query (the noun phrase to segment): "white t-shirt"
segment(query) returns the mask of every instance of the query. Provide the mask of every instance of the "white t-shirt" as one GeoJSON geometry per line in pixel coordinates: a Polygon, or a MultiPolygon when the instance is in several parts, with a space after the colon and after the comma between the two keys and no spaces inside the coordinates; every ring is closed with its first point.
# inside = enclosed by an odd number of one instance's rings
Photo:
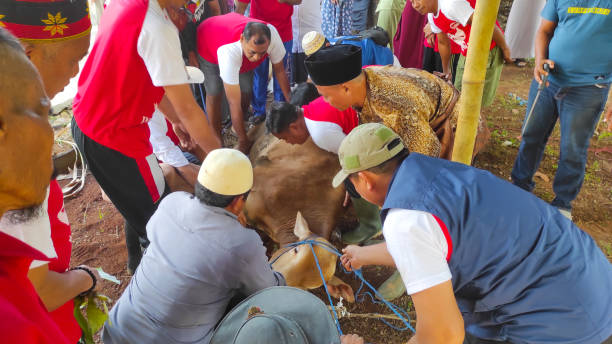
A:
{"type": "Polygon", "coordinates": [[[346,136],[340,126],[336,123],[320,121],[314,121],[307,118],[304,118],[306,126],[314,143],[320,148],[335,154],[337,154],[342,141],[346,136]]]}
{"type": "Polygon", "coordinates": [[[168,127],[164,115],[160,110],[156,108],[151,119],[148,123],[150,131],[150,137],[149,139],[154,153],[159,160],[174,167],[182,167],[188,165],[189,163],[178,146],[176,146],[172,140],[167,136],[168,127]]]}
{"type": "Polygon", "coordinates": [[[464,26],[466,25],[472,15],[474,11],[469,2],[465,0],[438,0],[438,12],[435,16],[431,13],[428,14],[428,21],[431,27],[433,33],[442,33],[441,29],[437,27],[434,23],[434,19],[439,15],[440,11],[449,19],[459,23],[464,26]]]}
{"type": "Polygon", "coordinates": [[[451,274],[447,261],[449,245],[442,229],[432,214],[416,210],[396,209],[390,209],[383,225],[383,233],[385,237],[387,248],[393,259],[405,285],[408,294],[413,294],[435,286],[451,279],[451,274]]]}
{"type": "MultiPolygon", "coordinates": [[[[242,45],[241,45],[239,41],[233,43],[222,45],[217,49],[217,53],[220,76],[224,83],[231,85],[235,85],[239,84],[239,75],[243,59],[242,45]]],[[[267,53],[273,65],[282,61],[286,52],[282,41],[275,27],[271,24],[267,24],[271,33],[271,38],[267,53]]]]}
{"type": "MultiPolygon", "coordinates": [[[[48,209],[49,189],[48,187],[46,198],[38,212],[37,216],[24,223],[14,224],[10,223],[6,214],[0,220],[0,231],[22,241],[32,247],[38,250],[49,258],[53,258],[57,257],[51,236],[51,230],[48,209]]],[[[33,260],[30,266],[30,269],[38,267],[48,263],[48,261],[33,260]]]]}
{"type": "Polygon", "coordinates": [[[169,18],[166,11],[161,9],[157,0],[150,0],[147,11],[137,43],[137,52],[143,59],[152,81],[154,85],[158,87],[184,84],[189,83],[189,78],[182,55],[179,37],[178,30],[169,18]]]}
{"type": "Polygon", "coordinates": [[[292,53],[303,53],[302,40],[305,34],[311,31],[316,31],[322,33],[321,27],[322,23],[321,5],[319,0],[303,0],[301,4],[293,6],[294,10],[291,18],[292,22],[293,38],[293,42],[292,53]]]}

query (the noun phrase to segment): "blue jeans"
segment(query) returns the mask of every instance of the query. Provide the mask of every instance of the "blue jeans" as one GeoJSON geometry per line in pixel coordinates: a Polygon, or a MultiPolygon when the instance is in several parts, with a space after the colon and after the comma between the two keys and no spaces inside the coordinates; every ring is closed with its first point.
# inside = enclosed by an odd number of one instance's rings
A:
{"type": "MultiPolygon", "coordinates": [[[[589,143],[607,99],[609,85],[603,89],[595,86],[567,87],[563,88],[551,83],[549,87],[543,89],[528,124],[524,124],[525,128],[517,157],[515,161],[511,176],[514,184],[530,192],[534,187],[533,177],[538,168],[542,158],[547,141],[559,117],[561,134],[559,162],[553,184],[553,189],[556,196],[551,204],[557,207],[570,210],[572,201],[576,198],[583,182],[589,143]]],[[[538,84],[534,79],[531,85],[526,114],[530,111],[537,92],[538,84]]]]}
{"type": "Polygon", "coordinates": [[[353,31],[359,32],[365,30],[367,27],[368,12],[370,3],[370,0],[353,0],[352,15],[352,27],[353,31]]]}
{"type": "MultiPolygon", "coordinates": [[[[252,105],[254,113],[254,116],[258,116],[265,115],[266,111],[267,90],[268,84],[269,62],[269,57],[266,57],[263,63],[256,68],[254,72],[252,105]]],[[[290,40],[283,43],[286,53],[283,59],[283,62],[288,79],[291,74],[291,55],[293,44],[293,40],[290,40]]],[[[275,74],[274,76],[274,100],[279,101],[285,101],[285,99],[275,74]]]]}

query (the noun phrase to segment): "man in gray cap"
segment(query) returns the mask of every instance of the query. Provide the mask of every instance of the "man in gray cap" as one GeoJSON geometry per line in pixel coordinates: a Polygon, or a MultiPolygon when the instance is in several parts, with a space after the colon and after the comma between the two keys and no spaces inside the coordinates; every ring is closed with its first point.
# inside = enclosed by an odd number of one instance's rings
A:
{"type": "Polygon", "coordinates": [[[364,339],[354,334],[340,336],[330,312],[325,304],[318,298],[309,292],[290,287],[272,287],[257,292],[237,305],[220,323],[211,339],[210,344],[344,344],[364,344],[364,339]]]}
{"type": "Polygon", "coordinates": [[[338,187],[348,177],[362,197],[382,208],[381,215],[386,243],[365,247],[347,246],[341,259],[345,267],[355,270],[369,264],[395,266],[400,272],[408,294],[412,297],[417,315],[416,334],[410,343],[463,343],[485,343],[578,343],[589,344],[612,343],[612,293],[612,267],[593,239],[560,213],[556,208],[525,191],[485,171],[468,166],[407,151],[398,135],[382,124],[370,123],[355,128],[343,141],[338,152],[342,169],[333,180],[333,185],[338,187]]]}
{"type": "Polygon", "coordinates": [[[185,192],[174,192],[165,198],[147,225],[147,233],[151,243],[129,285],[111,311],[103,333],[103,343],[208,343],[214,327],[223,316],[233,300],[247,296],[266,287],[284,285],[285,281],[281,274],[272,270],[267,260],[265,247],[256,232],[241,226],[237,218],[243,208],[246,198],[253,184],[253,170],[250,162],[244,154],[235,149],[218,149],[210,152],[201,166],[195,188],[195,196],[185,192]]]}

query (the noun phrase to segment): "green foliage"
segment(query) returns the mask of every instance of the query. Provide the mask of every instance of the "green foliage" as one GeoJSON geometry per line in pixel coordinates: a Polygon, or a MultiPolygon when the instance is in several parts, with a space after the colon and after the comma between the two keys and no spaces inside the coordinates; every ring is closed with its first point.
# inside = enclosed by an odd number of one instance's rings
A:
{"type": "Polygon", "coordinates": [[[603,132],[599,134],[597,139],[599,140],[603,140],[607,138],[612,138],[612,132],[608,131],[603,131],[603,132]]]}
{"type": "Polygon", "coordinates": [[[77,296],[74,300],[74,316],[83,333],[83,337],[82,338],[85,344],[94,344],[93,335],[101,329],[108,317],[108,305],[106,305],[112,301],[109,298],[103,295],[94,292],[84,296],[77,296]]]}

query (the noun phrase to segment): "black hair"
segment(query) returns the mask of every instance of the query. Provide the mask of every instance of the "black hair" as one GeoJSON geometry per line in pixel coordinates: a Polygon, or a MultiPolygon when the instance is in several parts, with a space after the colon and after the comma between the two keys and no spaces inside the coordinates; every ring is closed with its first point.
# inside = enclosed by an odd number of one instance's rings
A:
{"type": "Polygon", "coordinates": [[[271,32],[269,28],[266,24],[259,22],[250,22],[246,24],[246,25],[243,31],[243,36],[246,41],[250,41],[252,37],[255,37],[254,45],[259,45],[264,44],[271,41],[271,32]]]}
{"type": "Polygon", "coordinates": [[[274,101],[270,106],[266,118],[266,127],[268,131],[273,134],[277,134],[287,129],[289,125],[297,120],[301,114],[301,109],[297,106],[290,103],[284,102],[274,101]]]}
{"type": "Polygon", "coordinates": [[[304,82],[297,85],[291,93],[291,104],[298,106],[302,106],[308,104],[318,98],[320,95],[317,90],[315,84],[307,82],[304,82]]]}
{"type": "Polygon", "coordinates": [[[198,181],[195,184],[195,196],[198,200],[204,204],[215,207],[224,208],[230,205],[236,197],[243,197],[245,200],[249,193],[249,192],[239,195],[235,195],[231,196],[218,194],[208,189],[202,185],[198,181]]]}

